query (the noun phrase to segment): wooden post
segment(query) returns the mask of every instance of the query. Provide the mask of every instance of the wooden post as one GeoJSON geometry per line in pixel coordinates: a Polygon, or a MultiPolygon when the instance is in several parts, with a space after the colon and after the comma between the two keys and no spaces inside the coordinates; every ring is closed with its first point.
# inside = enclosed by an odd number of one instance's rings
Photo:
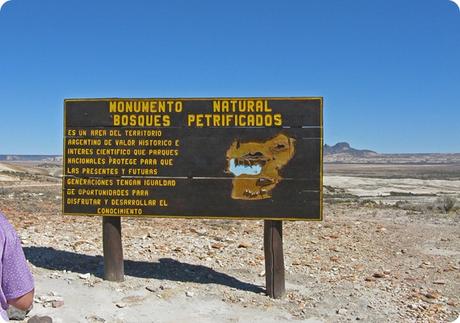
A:
{"type": "Polygon", "coordinates": [[[119,282],[124,280],[124,265],[121,232],[121,218],[114,216],[103,216],[103,244],[104,266],[104,279],[110,281],[115,281],[119,282]]]}
{"type": "Polygon", "coordinates": [[[274,220],[264,220],[264,242],[265,264],[266,286],[267,294],[273,298],[282,298],[285,292],[285,275],[283,251],[282,228],[282,221],[274,220]]]}

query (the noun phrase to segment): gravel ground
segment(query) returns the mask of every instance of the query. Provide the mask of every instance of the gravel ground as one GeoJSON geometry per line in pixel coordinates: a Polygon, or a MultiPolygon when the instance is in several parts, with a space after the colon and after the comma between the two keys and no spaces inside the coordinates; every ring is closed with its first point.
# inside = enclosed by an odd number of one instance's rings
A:
{"type": "Polygon", "coordinates": [[[0,207],[17,229],[37,282],[35,307],[29,315],[49,315],[56,322],[249,322],[280,322],[284,321],[329,322],[363,321],[370,322],[452,322],[460,315],[460,212],[456,208],[448,214],[436,209],[417,211],[354,196],[343,187],[326,193],[324,222],[284,222],[284,244],[287,293],[283,299],[273,300],[264,294],[263,221],[249,221],[156,219],[122,219],[126,280],[120,284],[102,280],[103,268],[101,219],[96,217],[65,217],[60,214],[60,185],[34,176],[18,182],[0,181],[0,207]]]}

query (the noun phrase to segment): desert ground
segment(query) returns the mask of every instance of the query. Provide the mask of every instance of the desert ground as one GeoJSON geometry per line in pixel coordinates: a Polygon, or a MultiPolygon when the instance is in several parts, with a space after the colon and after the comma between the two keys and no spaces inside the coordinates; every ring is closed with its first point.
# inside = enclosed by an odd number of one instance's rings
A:
{"type": "Polygon", "coordinates": [[[381,163],[325,163],[324,190],[324,222],[284,222],[284,249],[287,293],[284,298],[275,300],[265,295],[263,239],[263,221],[251,221],[160,219],[122,219],[122,226],[126,281],[119,283],[103,281],[102,235],[101,218],[66,216],[61,215],[61,170],[59,162],[0,162],[0,208],[17,230],[36,281],[36,294],[34,308],[23,321],[34,315],[47,315],[57,322],[279,322],[289,321],[310,322],[453,322],[460,314],[460,164],[457,160],[432,163],[426,159],[417,163],[392,163],[387,160],[381,163]]]}

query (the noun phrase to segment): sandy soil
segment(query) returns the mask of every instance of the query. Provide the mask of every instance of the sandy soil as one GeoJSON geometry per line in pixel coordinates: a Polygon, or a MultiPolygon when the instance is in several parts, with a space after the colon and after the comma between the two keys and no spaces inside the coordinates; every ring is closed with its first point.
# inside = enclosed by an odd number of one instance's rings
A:
{"type": "Polygon", "coordinates": [[[460,315],[460,213],[458,204],[447,212],[431,202],[445,196],[458,197],[460,192],[458,179],[446,177],[433,180],[387,176],[372,178],[350,168],[348,176],[330,171],[326,174],[325,217],[324,222],[284,222],[284,234],[287,293],[283,299],[273,300],[264,294],[263,221],[252,221],[143,219],[126,219],[122,220],[126,280],[120,284],[103,281],[103,267],[101,233],[101,219],[93,217],[63,217],[60,213],[60,185],[51,185],[56,179],[47,175],[17,177],[15,183],[0,181],[0,207],[17,229],[37,283],[36,304],[30,315],[50,315],[55,322],[280,322],[288,321],[325,322],[363,321],[368,322],[451,322],[460,315]],[[413,206],[430,202],[430,207],[419,209],[413,206]],[[358,194],[363,191],[373,191],[372,194],[358,194]],[[400,195],[389,194],[397,189],[400,195]]]}
{"type": "Polygon", "coordinates": [[[415,195],[436,196],[443,194],[460,198],[460,180],[436,180],[432,179],[428,180],[409,178],[396,179],[376,178],[349,176],[331,175],[333,176],[324,176],[324,184],[332,187],[344,189],[349,193],[361,197],[373,197],[394,195],[400,193],[411,193],[415,195]]]}

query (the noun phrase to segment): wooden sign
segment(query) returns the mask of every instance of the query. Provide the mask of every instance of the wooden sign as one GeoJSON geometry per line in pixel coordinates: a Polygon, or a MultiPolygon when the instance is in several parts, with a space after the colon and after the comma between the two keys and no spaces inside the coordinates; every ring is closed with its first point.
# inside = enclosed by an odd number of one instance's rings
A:
{"type": "Polygon", "coordinates": [[[322,220],[322,98],[245,98],[167,99],[114,99],[69,99],[64,102],[64,152],[63,213],[69,215],[121,216],[142,217],[225,218],[278,220],[322,220]]]}

